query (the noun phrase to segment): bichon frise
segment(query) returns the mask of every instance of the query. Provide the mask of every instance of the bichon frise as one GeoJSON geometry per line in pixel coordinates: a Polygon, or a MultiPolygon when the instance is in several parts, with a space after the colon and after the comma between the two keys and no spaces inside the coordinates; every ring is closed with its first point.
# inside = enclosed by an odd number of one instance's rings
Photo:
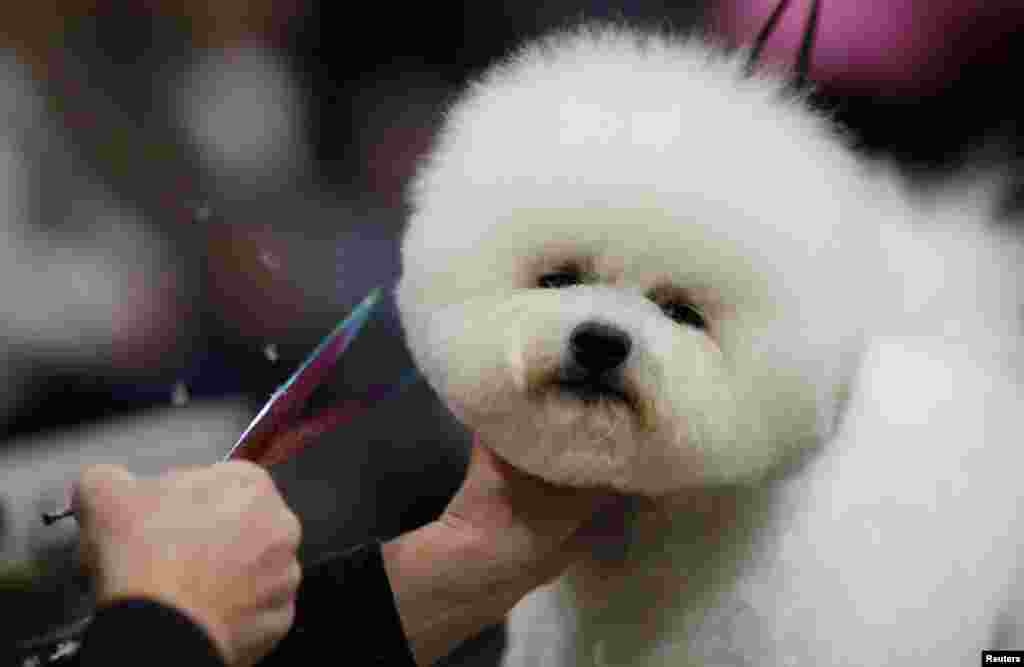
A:
{"type": "Polygon", "coordinates": [[[890,169],[865,164],[781,77],[747,74],[743,58],[695,42],[613,26],[588,25],[533,43],[487,73],[451,110],[436,146],[415,180],[397,297],[408,344],[421,371],[453,412],[501,457],[520,469],[561,485],[609,487],[633,499],[630,510],[611,518],[617,549],[597,550],[562,578],[526,597],[511,613],[505,665],[669,667],[724,665],[969,665],[987,648],[1024,648],[1015,619],[1021,559],[1020,420],[1024,414],[1018,362],[1018,245],[990,221],[995,191],[985,180],[928,200],[905,189],[890,169]]]}

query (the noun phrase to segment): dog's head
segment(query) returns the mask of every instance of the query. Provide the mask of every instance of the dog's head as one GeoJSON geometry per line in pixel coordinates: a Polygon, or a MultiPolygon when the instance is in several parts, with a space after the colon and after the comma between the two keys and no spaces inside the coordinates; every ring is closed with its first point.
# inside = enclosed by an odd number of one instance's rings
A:
{"type": "Polygon", "coordinates": [[[740,59],[716,55],[701,45],[638,36],[625,30],[587,28],[534,44],[488,74],[453,108],[437,145],[415,181],[397,296],[407,340],[419,368],[457,416],[510,464],[554,482],[579,486],[608,486],[629,494],[660,495],[688,487],[758,478],[790,455],[829,436],[855,361],[871,295],[867,235],[857,224],[865,211],[860,169],[824,122],[781,93],[778,80],[745,77],[740,59]]]}

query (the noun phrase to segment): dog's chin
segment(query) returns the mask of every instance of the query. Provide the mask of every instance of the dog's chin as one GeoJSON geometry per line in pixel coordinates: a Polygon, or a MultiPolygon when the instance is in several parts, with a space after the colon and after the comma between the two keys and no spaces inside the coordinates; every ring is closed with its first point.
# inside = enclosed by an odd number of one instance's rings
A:
{"type": "MultiPolygon", "coordinates": [[[[537,410],[535,423],[552,425],[551,432],[562,432],[571,445],[576,465],[560,465],[555,463],[526,470],[553,484],[590,488],[602,488],[614,496],[615,500],[600,511],[587,523],[581,534],[593,560],[607,564],[621,563],[627,556],[633,543],[637,513],[653,507],[653,499],[632,485],[629,473],[631,457],[624,453],[637,451],[642,422],[639,402],[627,391],[608,384],[583,380],[572,381],[563,379],[552,381],[535,393],[531,400],[537,410]]],[[[564,464],[572,456],[561,459],[564,464]]]]}
{"type": "Polygon", "coordinates": [[[685,423],[661,423],[653,400],[645,399],[640,387],[630,383],[597,383],[549,375],[521,385],[479,385],[458,396],[449,396],[449,403],[456,415],[500,457],[515,468],[559,486],[606,489],[621,494],[653,497],[669,493],[695,479],[698,462],[693,451],[686,446],[685,423]]]}
{"type": "Polygon", "coordinates": [[[472,403],[449,401],[458,417],[479,436],[481,442],[514,468],[558,486],[605,490],[619,500],[601,511],[586,529],[586,539],[595,560],[612,563],[625,559],[633,540],[634,522],[637,512],[653,511],[663,498],[676,492],[680,484],[691,486],[698,478],[699,462],[685,445],[681,424],[659,423],[653,402],[645,399],[637,384],[589,382],[548,375],[522,388],[503,385],[492,393],[480,390],[464,394],[477,399],[472,403]]]}

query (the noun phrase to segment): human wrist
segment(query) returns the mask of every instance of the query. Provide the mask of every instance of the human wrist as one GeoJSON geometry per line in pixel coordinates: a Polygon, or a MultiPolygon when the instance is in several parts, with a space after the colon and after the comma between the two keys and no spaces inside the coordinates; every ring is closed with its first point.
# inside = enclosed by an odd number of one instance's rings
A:
{"type": "Polygon", "coordinates": [[[446,655],[464,641],[504,619],[508,612],[532,587],[532,578],[514,564],[501,557],[474,538],[436,521],[382,544],[382,557],[404,631],[419,665],[425,667],[446,655]]]}

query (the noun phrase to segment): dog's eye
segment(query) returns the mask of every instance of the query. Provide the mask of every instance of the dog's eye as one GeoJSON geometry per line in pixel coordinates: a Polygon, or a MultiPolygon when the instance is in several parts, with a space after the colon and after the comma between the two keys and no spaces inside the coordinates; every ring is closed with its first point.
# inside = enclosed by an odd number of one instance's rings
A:
{"type": "Polygon", "coordinates": [[[544,288],[559,288],[579,284],[580,280],[579,274],[573,271],[559,271],[542,275],[538,280],[538,286],[544,288]]]}
{"type": "Polygon", "coordinates": [[[688,325],[702,330],[707,328],[707,324],[702,314],[693,306],[689,304],[680,302],[669,302],[661,305],[662,311],[671,319],[679,323],[688,325]]]}

